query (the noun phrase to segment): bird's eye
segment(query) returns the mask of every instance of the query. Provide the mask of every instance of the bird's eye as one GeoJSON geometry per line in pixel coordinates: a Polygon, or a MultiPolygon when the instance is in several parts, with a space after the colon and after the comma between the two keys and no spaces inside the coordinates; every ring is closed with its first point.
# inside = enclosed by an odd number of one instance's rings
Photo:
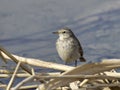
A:
{"type": "Polygon", "coordinates": [[[62,33],[67,33],[65,31],[62,33]]]}

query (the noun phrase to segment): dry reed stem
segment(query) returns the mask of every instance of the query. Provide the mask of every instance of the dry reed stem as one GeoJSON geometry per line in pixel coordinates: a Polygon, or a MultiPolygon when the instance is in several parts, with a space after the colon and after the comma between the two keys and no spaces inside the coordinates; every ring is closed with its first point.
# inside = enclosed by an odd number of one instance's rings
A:
{"type": "MultiPolygon", "coordinates": [[[[117,78],[117,81],[120,77],[120,74],[116,73],[115,72],[111,74],[111,73],[108,72],[107,74],[103,75],[97,75],[97,76],[93,74],[96,74],[120,67],[120,59],[105,59],[101,62],[96,63],[92,63],[81,65],[77,67],[68,66],[60,64],[58,64],[50,62],[45,62],[44,60],[40,60],[36,59],[22,57],[15,55],[13,55],[6,51],[4,48],[0,47],[0,52],[1,50],[0,54],[1,58],[6,60],[6,59],[10,60],[11,58],[15,63],[16,61],[16,63],[20,61],[21,63],[22,61],[21,67],[25,70],[31,74],[33,74],[33,76],[29,76],[29,77],[25,79],[14,87],[12,90],[16,90],[23,85],[23,84],[28,82],[29,81],[34,79],[35,78],[46,79],[50,78],[51,79],[48,83],[44,84],[44,89],[47,90],[55,89],[63,85],[70,84],[70,83],[75,81],[77,80],[82,81],[80,85],[82,85],[88,82],[88,80],[101,79],[99,80],[104,79],[109,79],[113,80],[112,79],[116,80],[117,78]],[[34,69],[31,70],[26,68],[27,67],[23,65],[23,63],[25,64],[41,67],[53,69],[65,71],[67,71],[58,76],[44,76],[44,74],[39,75],[39,78],[37,75],[34,71],[34,69]]],[[[108,85],[113,86],[118,86],[119,84],[120,83],[115,84],[113,83],[111,84],[101,84],[103,85],[99,84],[95,84],[97,85],[94,87],[99,87],[110,86],[108,85]]]]}
{"type": "Polygon", "coordinates": [[[34,89],[38,87],[38,85],[29,85],[25,86],[22,86],[18,89],[22,90],[25,90],[34,89]]]}
{"type": "MultiPolygon", "coordinates": [[[[30,74],[21,72],[22,73],[18,73],[17,72],[16,77],[22,78],[32,76],[30,74]]],[[[38,75],[36,76],[41,75],[48,75],[57,76],[61,74],[58,72],[55,73],[55,72],[51,73],[37,73],[34,75],[38,75]]],[[[0,74],[0,78],[8,78],[12,76],[14,74],[12,73],[7,73],[9,74],[5,73],[7,74],[0,74]]]]}
{"type": "MultiPolygon", "coordinates": [[[[110,64],[110,65],[106,63],[105,64],[103,63],[93,63],[89,64],[81,65],[72,70],[68,71],[67,70],[64,74],[63,72],[63,75],[71,75],[86,74],[95,74],[109,70],[111,70],[111,69],[120,67],[120,65],[116,64],[118,65],[112,64],[114,65],[110,64]]],[[[63,79],[55,79],[46,84],[45,83],[45,88],[46,90],[53,89],[54,89],[60,86],[68,84],[71,82],[78,80],[76,79],[72,79],[74,78],[70,79],[67,79],[69,80],[63,79]]],[[[79,79],[82,80],[84,79],[79,79]]]]}
{"type": "Polygon", "coordinates": [[[89,81],[89,79],[84,79],[80,84],[79,86],[81,87],[89,81]]]}
{"type": "MultiPolygon", "coordinates": [[[[31,75],[27,73],[18,73],[20,74],[16,74],[16,78],[17,77],[21,78],[28,77],[31,75]]],[[[0,78],[8,78],[12,76],[14,74],[0,74],[0,78]]]]}
{"type": "Polygon", "coordinates": [[[10,90],[18,90],[21,86],[27,82],[28,82],[34,79],[35,76],[33,75],[25,79],[19,83],[13,88],[10,90]]]}
{"type": "Polygon", "coordinates": [[[75,79],[107,79],[111,80],[115,79],[117,79],[115,80],[120,79],[120,77],[118,76],[106,75],[108,76],[104,75],[69,75],[55,76],[44,76],[40,75],[42,76],[38,75],[40,76],[35,76],[36,78],[43,79],[67,79],[65,80],[73,78],[71,79],[73,79],[77,78],[75,79]]]}
{"type": "MultiPolygon", "coordinates": [[[[3,56],[6,55],[9,59],[11,59],[16,63],[20,62],[12,55],[12,54],[7,51],[1,46],[0,45],[0,50],[2,54],[1,54],[6,60],[7,58],[3,56]],[[3,54],[4,52],[4,55],[3,54]]],[[[20,67],[24,69],[22,70],[24,70],[30,74],[32,74],[30,69],[26,66],[23,64],[19,65],[22,66],[20,67]]]]}
{"type": "Polygon", "coordinates": [[[96,84],[93,86],[89,86],[85,88],[92,88],[105,87],[113,87],[117,86],[120,87],[120,83],[115,83],[111,84],[96,84]]]}
{"type": "Polygon", "coordinates": [[[8,86],[5,84],[0,84],[0,88],[6,88],[8,86]]]}
{"type": "Polygon", "coordinates": [[[18,62],[18,63],[12,76],[6,89],[6,90],[10,90],[11,87],[15,78],[17,72],[20,66],[21,62],[18,62]]]}
{"type": "Polygon", "coordinates": [[[33,68],[30,70],[32,71],[32,75],[35,75],[35,72],[33,68]]]}
{"type": "MultiPolygon", "coordinates": [[[[46,62],[43,60],[36,59],[30,58],[22,57],[8,53],[5,49],[3,50],[4,49],[0,47],[0,49],[2,52],[2,54],[4,58],[9,60],[13,59],[14,60],[15,58],[15,62],[21,61],[22,63],[30,65],[35,66],[46,68],[55,69],[56,70],[67,71],[72,69],[75,67],[60,64],[55,63],[51,62],[46,62]]],[[[28,72],[32,74],[32,73],[29,69],[28,72]]],[[[22,67],[25,69],[27,68],[22,67]]]]}
{"type": "Polygon", "coordinates": [[[0,73],[5,74],[9,74],[14,73],[8,70],[0,70],[0,73]]]}
{"type": "Polygon", "coordinates": [[[5,63],[7,63],[7,59],[5,58],[4,57],[2,54],[1,50],[0,52],[0,56],[5,63]]]}
{"type": "MultiPolygon", "coordinates": [[[[38,87],[38,85],[25,85],[27,86],[22,86],[18,89],[21,90],[25,90],[34,89],[38,87]]],[[[8,86],[3,84],[1,86],[0,84],[0,88],[5,88],[3,89],[1,90],[6,90],[4,89],[8,86]]],[[[11,90],[12,90],[12,89],[11,88],[11,90]]]]}

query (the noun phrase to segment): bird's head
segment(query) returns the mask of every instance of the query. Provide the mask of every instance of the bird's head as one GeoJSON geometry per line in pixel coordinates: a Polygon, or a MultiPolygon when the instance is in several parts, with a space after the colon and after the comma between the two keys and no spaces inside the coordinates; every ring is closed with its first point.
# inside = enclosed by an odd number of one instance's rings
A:
{"type": "Polygon", "coordinates": [[[70,37],[74,35],[72,31],[70,31],[72,30],[66,27],[64,28],[63,28],[57,31],[58,32],[53,32],[54,34],[58,34],[60,39],[65,39],[70,37]]]}

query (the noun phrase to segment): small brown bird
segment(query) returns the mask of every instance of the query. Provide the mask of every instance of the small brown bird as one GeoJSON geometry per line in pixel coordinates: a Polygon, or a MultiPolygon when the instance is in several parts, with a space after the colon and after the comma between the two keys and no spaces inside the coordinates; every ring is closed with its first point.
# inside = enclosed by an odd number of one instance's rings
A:
{"type": "Polygon", "coordinates": [[[65,61],[65,64],[70,62],[75,61],[75,66],[77,66],[77,59],[80,59],[81,62],[85,62],[86,61],[84,57],[83,56],[83,50],[79,41],[71,30],[72,29],[70,29],[66,27],[64,28],[63,28],[57,31],[58,32],[53,32],[54,34],[58,34],[59,36],[58,40],[57,38],[56,47],[57,51],[61,59],[65,61]]]}

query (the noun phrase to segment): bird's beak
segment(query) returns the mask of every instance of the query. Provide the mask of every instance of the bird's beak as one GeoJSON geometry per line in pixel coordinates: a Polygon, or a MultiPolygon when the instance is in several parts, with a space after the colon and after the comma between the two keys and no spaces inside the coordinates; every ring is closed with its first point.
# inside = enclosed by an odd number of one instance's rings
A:
{"type": "Polygon", "coordinates": [[[53,34],[59,34],[59,32],[55,31],[57,32],[53,32],[53,34]]]}

